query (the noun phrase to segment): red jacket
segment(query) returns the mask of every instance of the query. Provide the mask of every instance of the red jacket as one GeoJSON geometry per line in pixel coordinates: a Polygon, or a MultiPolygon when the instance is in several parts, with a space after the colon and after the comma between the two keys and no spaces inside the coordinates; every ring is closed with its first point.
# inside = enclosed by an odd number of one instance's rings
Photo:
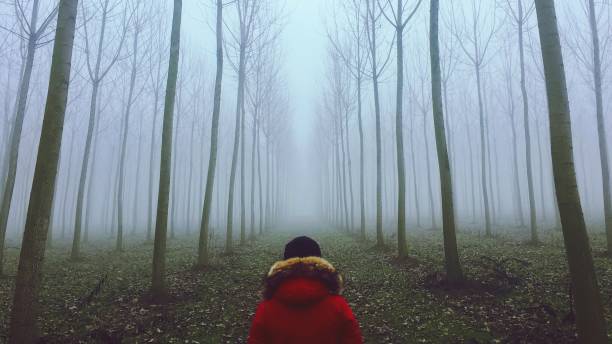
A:
{"type": "Polygon", "coordinates": [[[293,258],[278,262],[273,265],[265,280],[264,300],[258,306],[249,335],[248,344],[359,344],[363,343],[358,323],[345,299],[339,295],[342,285],[341,277],[330,263],[319,257],[307,257],[305,258],[293,258]]]}

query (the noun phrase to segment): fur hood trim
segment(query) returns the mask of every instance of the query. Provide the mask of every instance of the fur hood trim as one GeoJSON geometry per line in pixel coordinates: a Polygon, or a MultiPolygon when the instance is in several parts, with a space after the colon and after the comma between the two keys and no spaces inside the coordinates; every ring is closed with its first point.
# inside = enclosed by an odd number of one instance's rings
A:
{"type": "Polygon", "coordinates": [[[265,287],[263,295],[265,299],[269,299],[273,297],[275,291],[283,282],[290,278],[299,277],[306,277],[318,280],[324,284],[331,294],[338,294],[341,292],[343,283],[342,278],[333,265],[323,258],[313,256],[311,257],[298,257],[280,261],[273,264],[265,279],[265,287]]]}

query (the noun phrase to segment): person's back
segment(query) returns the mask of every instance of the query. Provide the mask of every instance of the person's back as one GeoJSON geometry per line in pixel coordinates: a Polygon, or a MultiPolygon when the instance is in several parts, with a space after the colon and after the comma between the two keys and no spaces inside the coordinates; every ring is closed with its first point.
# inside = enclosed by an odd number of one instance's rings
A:
{"type": "Polygon", "coordinates": [[[346,300],[340,294],[342,283],[340,275],[332,265],[320,256],[320,249],[314,240],[306,237],[299,237],[290,242],[285,249],[285,259],[274,264],[265,279],[264,299],[259,305],[250,331],[248,343],[252,344],[263,343],[269,344],[284,343],[300,344],[304,343],[331,344],[343,343],[350,344],[362,342],[359,326],[346,300]]]}

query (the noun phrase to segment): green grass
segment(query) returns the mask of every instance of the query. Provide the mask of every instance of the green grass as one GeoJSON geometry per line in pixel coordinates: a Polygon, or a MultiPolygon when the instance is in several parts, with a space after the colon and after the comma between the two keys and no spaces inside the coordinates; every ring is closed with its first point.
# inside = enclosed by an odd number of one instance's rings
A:
{"type": "MultiPolygon", "coordinates": [[[[569,320],[568,275],[562,244],[558,232],[545,236],[545,243],[539,246],[530,246],[511,236],[488,239],[463,233],[459,237],[462,261],[471,284],[458,290],[440,284],[435,273],[444,270],[441,233],[421,232],[409,236],[412,258],[402,262],[395,260],[393,250],[383,252],[372,250],[373,242],[361,243],[349,236],[332,232],[311,233],[321,244],[324,254],[343,274],[346,286],[344,294],[357,316],[367,343],[405,343],[436,342],[440,343],[541,342],[561,343],[575,341],[575,325],[569,320]],[[503,260],[510,257],[518,258],[522,261],[503,260]]],[[[168,285],[175,301],[165,305],[151,305],[141,300],[150,285],[152,245],[131,242],[122,254],[114,254],[112,241],[85,245],[84,260],[77,263],[68,261],[68,244],[47,251],[39,321],[46,342],[123,342],[238,343],[246,341],[251,318],[258,302],[262,279],[272,263],[280,257],[284,243],[293,235],[288,233],[272,233],[245,247],[237,247],[236,254],[229,256],[217,255],[209,268],[203,271],[192,271],[197,245],[196,237],[170,241],[168,248],[168,285]],[[106,275],[100,291],[89,303],[83,301],[106,275]]],[[[612,262],[600,255],[605,245],[603,235],[594,235],[593,246],[608,322],[612,325],[612,262]]],[[[7,332],[9,308],[14,285],[11,277],[0,281],[0,343],[4,340],[7,332]]],[[[18,251],[9,248],[6,269],[9,276],[14,276],[18,251]]]]}

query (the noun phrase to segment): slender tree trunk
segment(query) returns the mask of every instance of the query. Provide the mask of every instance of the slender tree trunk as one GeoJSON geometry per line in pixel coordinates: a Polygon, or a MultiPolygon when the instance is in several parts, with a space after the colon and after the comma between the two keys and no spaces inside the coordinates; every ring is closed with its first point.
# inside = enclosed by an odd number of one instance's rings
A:
{"type": "Polygon", "coordinates": [[[405,164],[404,148],[403,125],[403,108],[404,86],[404,78],[403,35],[403,28],[401,15],[402,7],[401,9],[402,0],[398,0],[398,9],[397,7],[399,21],[396,25],[397,74],[396,97],[396,121],[395,126],[396,140],[398,188],[397,209],[397,234],[398,256],[402,258],[408,257],[408,248],[406,234],[406,187],[405,164]]]}
{"type": "Polygon", "coordinates": [[[0,206],[0,275],[3,275],[4,246],[14,189],[19,157],[19,150],[29,91],[38,37],[36,31],[39,8],[39,0],[33,0],[32,11],[29,26],[27,49],[25,61],[25,66],[20,80],[15,117],[11,132],[9,137],[8,156],[8,172],[3,184],[2,199],[0,206]]]}
{"type": "Polygon", "coordinates": [[[256,156],[257,122],[257,111],[256,109],[253,118],[252,138],[251,157],[251,171],[250,194],[250,240],[254,241],[256,237],[255,222],[255,172],[256,156]]]}
{"type": "Polygon", "coordinates": [[[108,0],[104,4],[101,29],[98,44],[98,51],[92,83],[92,89],[90,105],[90,110],[87,133],[84,152],[84,156],[82,161],[80,174],[76,208],[74,233],[71,254],[71,259],[75,260],[79,258],[80,254],[81,229],[83,220],[83,206],[85,189],[89,163],[89,158],[92,145],[92,140],[94,128],[96,121],[97,101],[100,83],[100,71],[103,47],[106,29],[107,17],[107,13],[108,0]]]}
{"type": "Polygon", "coordinates": [[[132,208],[133,223],[133,227],[131,233],[135,234],[138,227],[138,210],[140,190],[140,184],[142,153],[142,126],[143,128],[142,120],[143,116],[140,116],[139,126],[138,145],[136,161],[136,167],[134,187],[134,200],[132,208]]]}
{"type": "Polygon", "coordinates": [[[565,74],[554,0],[537,0],[535,4],[536,8],[547,88],[553,169],[556,189],[573,292],[575,298],[576,320],[579,341],[583,343],[607,343],[608,339],[602,303],[592,258],[591,249],[578,193],[572,148],[571,119],[565,74]]]}
{"type": "MultiPolygon", "coordinates": [[[[430,212],[432,229],[436,229],[437,227],[436,215],[434,203],[434,198],[432,180],[431,174],[432,176],[430,157],[430,150],[428,136],[427,134],[424,134],[425,148],[426,165],[427,177],[429,206],[430,212]]],[[[424,122],[424,133],[427,133],[427,119],[428,115],[425,111],[423,114],[424,122]]]]}
{"type": "Polygon", "coordinates": [[[176,128],[173,139],[173,151],[171,181],[171,196],[170,211],[171,215],[170,226],[170,238],[175,240],[176,234],[176,227],[178,227],[177,221],[178,217],[177,213],[179,206],[178,193],[179,189],[179,185],[177,181],[178,171],[179,170],[178,163],[179,154],[178,145],[178,138],[180,137],[178,133],[181,127],[182,111],[181,102],[182,94],[182,90],[178,90],[176,117],[176,128]]]}
{"type": "Polygon", "coordinates": [[[525,135],[525,141],[527,177],[528,194],[529,225],[531,236],[531,241],[535,243],[539,241],[537,230],[537,224],[533,185],[533,174],[532,169],[531,146],[530,127],[529,112],[529,107],[526,83],[526,78],[524,52],[524,31],[523,27],[524,21],[523,16],[523,9],[522,0],[518,0],[519,22],[518,20],[519,40],[519,50],[521,74],[521,90],[523,105],[523,116],[525,135]]]}
{"type": "Polygon", "coordinates": [[[15,291],[11,313],[8,337],[10,343],[21,343],[28,344],[37,342],[39,333],[37,328],[39,291],[42,278],[42,269],[48,228],[58,164],[69,86],[73,46],[78,0],[61,0],[59,4],[57,24],[52,60],[48,92],[35,170],[26,223],[15,284],[15,291]]]}
{"type": "MultiPolygon", "coordinates": [[[[265,226],[266,230],[269,230],[270,224],[270,199],[271,195],[270,190],[270,174],[271,166],[270,162],[271,158],[270,150],[271,142],[271,138],[268,134],[266,142],[266,173],[265,180],[266,178],[265,184],[266,188],[265,221],[265,226]]],[[[270,117],[268,117],[268,129],[270,126],[270,117]]]]}
{"type": "Polygon", "coordinates": [[[481,81],[481,72],[480,67],[478,64],[476,67],[477,87],[478,95],[479,113],[480,133],[481,153],[480,151],[481,159],[481,184],[483,192],[483,201],[485,220],[485,230],[486,236],[490,237],[492,235],[491,230],[491,223],[489,211],[489,199],[487,183],[486,164],[486,153],[487,147],[486,143],[485,120],[481,81]]]}
{"type": "Polygon", "coordinates": [[[216,166],[217,160],[219,120],[221,101],[221,91],[223,67],[223,39],[222,35],[223,25],[222,14],[223,4],[222,0],[216,0],[216,51],[217,63],[214,94],[214,100],[211,130],[211,143],[205,191],[200,230],[197,266],[202,267],[208,265],[209,255],[209,229],[213,192],[216,166]]]}
{"type": "Polygon", "coordinates": [[[240,133],[241,137],[240,142],[240,162],[241,166],[240,177],[240,191],[241,195],[240,200],[240,245],[242,246],[246,245],[246,221],[245,188],[245,111],[244,96],[240,105],[241,107],[241,126],[240,133]]]}
{"type": "Polygon", "coordinates": [[[69,148],[70,150],[68,161],[68,167],[66,179],[66,184],[64,188],[63,205],[62,223],[61,238],[63,241],[65,238],[65,230],[68,225],[67,221],[67,217],[68,209],[72,208],[67,205],[68,201],[70,186],[70,182],[72,179],[72,175],[73,155],[75,144],[75,136],[72,132],[70,144],[69,148]]]}
{"type": "Polygon", "coordinates": [[[346,146],[347,165],[348,177],[348,184],[350,200],[350,213],[349,217],[350,219],[349,226],[349,230],[351,233],[354,229],[354,199],[353,182],[352,167],[352,163],[350,145],[350,134],[348,122],[348,113],[344,122],[345,126],[346,146]]]}
{"type": "Polygon", "coordinates": [[[512,143],[513,171],[514,190],[513,194],[513,198],[516,214],[515,214],[518,218],[520,226],[523,227],[524,225],[524,218],[522,202],[522,198],[519,178],[518,151],[517,135],[515,115],[515,110],[513,102],[513,93],[512,82],[510,79],[508,87],[509,89],[510,104],[510,119],[511,123],[512,143]]]}
{"type": "Polygon", "coordinates": [[[242,103],[244,99],[246,66],[245,64],[246,52],[243,41],[241,41],[238,74],[238,92],[237,96],[234,136],[232,159],[231,164],[228,197],[228,202],[226,230],[226,235],[225,252],[229,254],[233,253],[233,229],[235,181],[238,159],[238,155],[240,147],[242,111],[242,103]]]}
{"type": "Polygon", "coordinates": [[[414,125],[414,116],[411,116],[411,133],[410,137],[411,155],[412,176],[413,184],[413,201],[415,205],[417,228],[421,228],[421,217],[420,204],[418,201],[418,186],[417,179],[416,162],[415,151],[414,132],[415,134],[414,125]]]}
{"type": "Polygon", "coordinates": [[[602,72],[601,53],[594,0],[588,0],[589,11],[589,21],[591,33],[593,52],[593,75],[596,104],[597,132],[598,138],[603,186],[603,195],[604,213],[607,243],[607,251],[608,257],[612,258],[612,196],[610,190],[610,177],[608,155],[608,148],[605,124],[603,101],[602,72]]]}
{"type": "Polygon", "coordinates": [[[345,142],[344,137],[343,120],[341,116],[338,120],[337,124],[340,135],[341,159],[340,163],[342,167],[341,179],[342,191],[343,207],[344,221],[344,225],[343,229],[347,232],[350,230],[349,225],[349,212],[348,207],[347,184],[346,157],[345,142]]]}
{"type": "Polygon", "coordinates": [[[165,278],[165,263],[167,233],[169,192],[171,172],[172,138],[173,115],[175,103],[179,63],[180,47],[180,38],[182,15],[182,0],[174,0],[174,7],[171,36],[170,53],[162,130],[162,143],[160,169],[160,177],[158,197],[153,257],[151,294],[153,298],[160,298],[164,297],[166,293],[165,278]]]}
{"type": "Polygon", "coordinates": [[[446,140],[445,131],[444,115],[442,101],[440,62],[439,35],[439,0],[431,0],[430,13],[430,52],[431,56],[433,117],[435,132],[438,161],[439,165],[442,205],[445,264],[448,281],[456,283],[463,279],[463,275],[458,252],[456,236],[452,177],[446,140]]]}
{"type": "Polygon", "coordinates": [[[257,136],[256,140],[257,148],[257,167],[258,183],[259,205],[259,235],[263,235],[263,223],[264,219],[263,206],[262,178],[261,167],[261,157],[260,138],[260,134],[261,130],[259,127],[257,130],[257,136]]]}
{"type": "Polygon", "coordinates": [[[140,31],[137,29],[134,34],[134,38],[132,50],[132,64],[127,102],[124,117],[120,160],[119,173],[119,186],[117,204],[117,224],[116,251],[123,252],[123,212],[124,208],[123,204],[124,200],[124,188],[126,187],[125,168],[125,164],[127,148],[127,140],[129,129],[129,124],[133,102],[137,72],[139,35],[140,31]]]}
{"type": "Polygon", "coordinates": [[[360,157],[360,227],[360,235],[362,240],[366,240],[366,233],[365,202],[365,175],[364,167],[365,163],[364,146],[364,134],[363,130],[362,109],[362,79],[361,68],[358,72],[357,83],[358,107],[357,111],[358,115],[359,137],[360,157]]]}
{"type": "Polygon", "coordinates": [[[150,145],[149,168],[149,183],[147,199],[147,242],[152,241],[153,223],[152,225],[153,217],[153,207],[154,201],[153,197],[154,179],[155,171],[154,167],[155,159],[155,152],[157,151],[155,147],[157,131],[157,118],[159,99],[159,92],[156,88],[154,96],[154,100],[152,124],[151,141],[150,145]]]}
{"type": "Polygon", "coordinates": [[[191,235],[191,227],[193,220],[192,208],[193,194],[195,187],[193,179],[193,167],[196,162],[193,157],[194,135],[196,124],[194,121],[192,124],[190,137],[189,152],[188,179],[188,186],[187,211],[187,219],[188,221],[186,227],[187,235],[191,235]]]}

